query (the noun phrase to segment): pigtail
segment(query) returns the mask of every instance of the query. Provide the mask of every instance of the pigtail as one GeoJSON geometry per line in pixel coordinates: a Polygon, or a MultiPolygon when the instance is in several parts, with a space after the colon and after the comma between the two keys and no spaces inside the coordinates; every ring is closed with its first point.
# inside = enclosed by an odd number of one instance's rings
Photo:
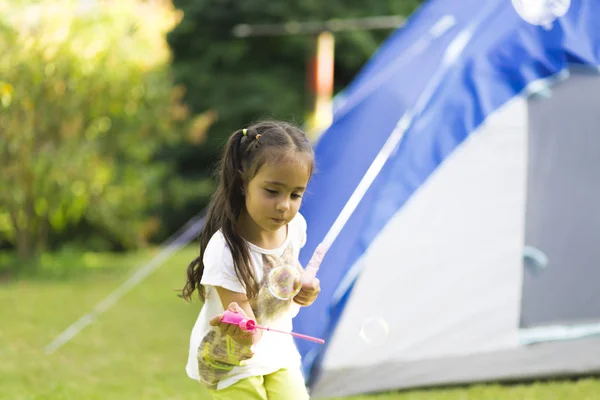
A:
{"type": "Polygon", "coordinates": [[[189,301],[194,291],[198,290],[201,301],[205,301],[205,292],[201,282],[204,270],[203,254],[211,238],[220,228],[232,254],[236,275],[245,288],[249,299],[255,297],[258,292],[258,284],[251,263],[249,250],[246,243],[236,231],[236,222],[244,206],[242,170],[244,158],[249,147],[249,143],[243,131],[239,130],[232,134],[227,143],[219,165],[219,184],[209,203],[205,225],[200,235],[200,255],[189,264],[186,271],[187,279],[181,297],[189,301]]]}
{"type": "Polygon", "coordinates": [[[202,300],[204,300],[204,292],[202,286],[199,284],[202,278],[204,267],[200,256],[198,256],[189,264],[186,270],[187,279],[181,295],[185,300],[190,301],[193,293],[195,289],[199,289],[199,294],[202,300]]]}
{"type": "Polygon", "coordinates": [[[232,256],[236,275],[245,288],[247,297],[252,300],[258,293],[258,284],[251,261],[248,247],[245,241],[237,232],[236,223],[245,205],[243,190],[244,185],[243,172],[246,168],[245,161],[254,144],[253,140],[257,133],[243,129],[234,133],[228,142],[220,169],[225,199],[224,209],[226,217],[222,222],[221,229],[232,256]]]}

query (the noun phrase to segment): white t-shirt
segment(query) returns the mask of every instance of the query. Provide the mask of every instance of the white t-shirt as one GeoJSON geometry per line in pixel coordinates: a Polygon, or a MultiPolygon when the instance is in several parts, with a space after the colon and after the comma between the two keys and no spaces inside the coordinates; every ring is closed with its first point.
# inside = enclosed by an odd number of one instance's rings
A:
{"type": "MultiPolygon", "coordinates": [[[[213,384],[208,384],[203,374],[211,374],[206,365],[199,366],[199,348],[207,334],[218,335],[217,330],[209,325],[210,319],[224,311],[215,286],[219,286],[235,292],[246,293],[244,287],[237,277],[235,272],[231,253],[222,232],[218,231],[210,240],[203,255],[204,269],[201,284],[205,286],[206,299],[191,333],[189,355],[186,370],[189,377],[214,388],[215,377],[211,377],[213,384]]],[[[306,221],[299,212],[288,225],[287,236],[283,244],[279,248],[270,250],[264,249],[247,242],[256,278],[260,284],[259,296],[252,304],[258,324],[289,332],[292,331],[292,318],[296,316],[300,308],[293,300],[280,300],[271,295],[266,285],[266,276],[271,269],[285,263],[295,267],[299,266],[298,259],[299,253],[306,241],[306,221]]],[[[246,377],[270,374],[282,368],[300,368],[301,358],[291,335],[263,330],[263,335],[259,342],[252,347],[253,356],[229,371],[221,372],[215,389],[223,389],[246,377]]],[[[207,341],[215,342],[214,337],[207,337],[207,341]]]]}

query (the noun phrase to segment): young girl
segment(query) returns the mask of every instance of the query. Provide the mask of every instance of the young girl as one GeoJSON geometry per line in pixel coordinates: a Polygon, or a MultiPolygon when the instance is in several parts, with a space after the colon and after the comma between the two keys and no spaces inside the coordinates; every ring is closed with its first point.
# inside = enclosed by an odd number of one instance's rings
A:
{"type": "Polygon", "coordinates": [[[255,320],[257,324],[287,331],[292,330],[292,318],[298,313],[300,306],[309,306],[316,298],[320,289],[318,279],[303,280],[300,292],[292,299],[282,300],[272,295],[267,285],[267,274],[274,268],[286,264],[303,272],[298,260],[299,252],[306,242],[306,221],[298,212],[303,194],[314,169],[314,155],[309,141],[301,130],[287,123],[275,121],[265,121],[236,132],[229,138],[220,165],[220,182],[209,206],[204,229],[200,236],[200,255],[188,267],[186,284],[183,290],[183,297],[188,300],[196,289],[204,304],[192,331],[186,371],[191,378],[198,380],[206,386],[214,399],[247,399],[292,400],[309,399],[300,367],[300,356],[291,336],[274,332],[257,330],[252,333],[246,332],[234,325],[222,323],[221,318],[225,308],[255,320]]]}

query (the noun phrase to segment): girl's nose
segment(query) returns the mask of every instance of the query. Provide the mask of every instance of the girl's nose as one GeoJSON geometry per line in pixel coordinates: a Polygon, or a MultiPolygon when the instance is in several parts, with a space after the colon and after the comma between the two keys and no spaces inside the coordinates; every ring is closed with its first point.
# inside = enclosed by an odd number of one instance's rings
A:
{"type": "Polygon", "coordinates": [[[285,212],[285,211],[289,210],[289,203],[287,200],[283,200],[283,201],[278,202],[277,206],[277,210],[281,212],[285,212]]]}

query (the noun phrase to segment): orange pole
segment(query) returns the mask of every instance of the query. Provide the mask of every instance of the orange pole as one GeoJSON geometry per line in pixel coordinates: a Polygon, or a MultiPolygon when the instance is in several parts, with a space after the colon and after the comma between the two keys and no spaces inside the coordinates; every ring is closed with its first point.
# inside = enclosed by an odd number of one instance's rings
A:
{"type": "Polygon", "coordinates": [[[311,88],[313,90],[314,98],[311,112],[307,122],[309,136],[313,141],[317,139],[321,132],[328,128],[333,119],[332,100],[334,88],[334,59],[335,43],[333,33],[325,31],[321,33],[317,36],[315,53],[314,66],[312,71],[311,88]]]}

